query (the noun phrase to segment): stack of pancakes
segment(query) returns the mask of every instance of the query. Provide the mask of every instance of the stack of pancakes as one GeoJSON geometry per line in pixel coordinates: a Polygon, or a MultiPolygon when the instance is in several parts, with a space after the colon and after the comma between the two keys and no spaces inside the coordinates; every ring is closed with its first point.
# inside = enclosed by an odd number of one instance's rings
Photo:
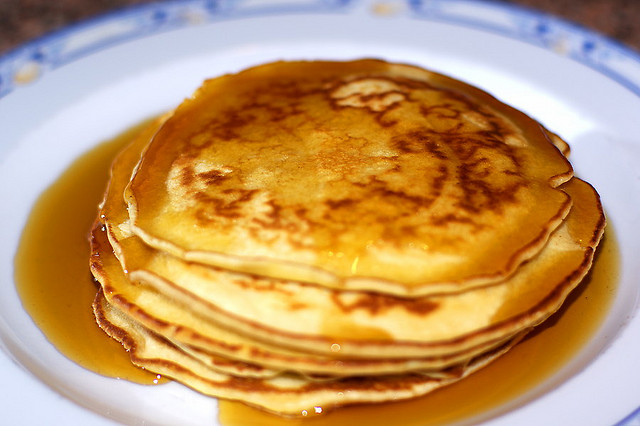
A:
{"type": "Polygon", "coordinates": [[[91,269],[101,286],[93,307],[99,326],[129,349],[133,363],[186,384],[204,394],[237,400],[283,415],[303,415],[350,404],[413,398],[461,379],[500,356],[558,309],[589,269],[606,221],[595,189],[573,175],[566,144],[535,121],[480,90],[453,79],[412,66],[365,60],[352,62],[277,62],[210,80],[172,112],[152,122],[117,158],[92,236],[91,269]]]}

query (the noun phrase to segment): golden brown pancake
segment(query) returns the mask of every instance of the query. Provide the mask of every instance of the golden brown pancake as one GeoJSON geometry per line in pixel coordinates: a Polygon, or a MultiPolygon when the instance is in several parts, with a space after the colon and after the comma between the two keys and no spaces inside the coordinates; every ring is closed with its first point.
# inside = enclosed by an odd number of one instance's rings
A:
{"type": "Polygon", "coordinates": [[[136,308],[147,316],[151,316],[196,336],[190,343],[197,345],[220,334],[216,327],[210,328],[203,323],[203,318],[256,339],[327,356],[357,356],[363,358],[400,358],[433,357],[462,352],[487,343],[508,338],[522,329],[534,326],[557,310],[566,296],[588,271],[604,222],[596,194],[588,184],[575,178],[561,187],[573,197],[574,206],[566,221],[552,236],[544,250],[503,283],[462,293],[406,299],[392,296],[352,291],[342,291],[236,273],[181,261],[170,255],[155,252],[142,244],[135,235],[114,246],[121,256],[128,274],[127,279],[111,282],[113,292],[123,296],[135,290],[136,308]],[[128,280],[135,283],[134,290],[128,280]]]}
{"type": "Polygon", "coordinates": [[[373,378],[358,377],[327,381],[310,380],[301,376],[289,375],[259,379],[233,376],[212,370],[165,339],[139,325],[113,307],[98,293],[94,305],[94,311],[99,325],[111,336],[122,343],[129,352],[133,363],[141,367],[175,379],[200,392],[207,395],[240,401],[281,415],[300,416],[319,409],[325,412],[343,405],[403,400],[423,395],[460,380],[499,357],[523,337],[519,336],[504,345],[474,359],[466,365],[442,372],[442,377],[436,378],[418,374],[411,374],[373,378]]]}
{"type": "Polygon", "coordinates": [[[264,276],[314,283],[340,289],[368,290],[404,296],[454,292],[501,281],[513,273],[522,262],[536,255],[569,211],[572,201],[558,186],[572,177],[571,166],[539,123],[479,90],[456,80],[415,67],[369,60],[350,62],[279,62],[209,80],[189,99],[181,104],[153,137],[135,170],[126,194],[133,232],[154,248],[186,260],[264,276]]]}
{"type": "MultiPolygon", "coordinates": [[[[135,281],[135,295],[145,294],[135,306],[146,315],[177,326],[178,330],[189,330],[198,337],[187,341],[213,352],[219,351],[218,328],[198,327],[203,317],[225,328],[264,342],[273,342],[294,349],[332,357],[387,358],[423,358],[459,354],[509,338],[521,329],[533,326],[556,310],[569,292],[589,269],[595,246],[599,240],[604,222],[597,195],[590,186],[576,178],[559,187],[573,197],[574,206],[566,220],[551,237],[547,245],[538,256],[523,266],[509,279],[499,284],[450,295],[427,296],[409,299],[357,291],[343,291],[230,271],[185,261],[147,246],[128,230],[128,214],[121,196],[143,143],[156,130],[149,128],[114,163],[110,185],[103,205],[102,214],[113,249],[128,272],[127,279],[112,279],[110,286],[116,294],[126,295],[131,284],[127,280],[135,281]],[[583,225],[580,232],[570,232],[578,223],[583,225]],[[188,314],[180,310],[180,305],[188,307],[188,314]],[[215,341],[212,345],[202,344],[207,339],[215,341]]],[[[447,366],[445,362],[431,364],[423,361],[413,365],[430,368],[447,366]]],[[[460,358],[452,358],[447,361],[452,364],[460,358]]]]}
{"type": "Polygon", "coordinates": [[[93,306],[98,324],[129,350],[134,364],[173,378],[205,394],[239,400],[282,415],[300,415],[304,410],[415,397],[462,378],[509,350],[519,339],[554,313],[588,272],[606,223],[597,192],[587,183],[573,176],[567,143],[535,121],[480,90],[450,78],[411,66],[365,60],[350,62],[280,62],[209,80],[189,99],[142,131],[114,161],[108,186],[91,238],[91,270],[101,287],[93,306]]]}
{"type": "Polygon", "coordinates": [[[453,348],[449,353],[430,357],[414,358],[396,356],[390,359],[365,357],[357,358],[344,358],[339,350],[326,355],[280,346],[232,331],[191,309],[192,304],[182,305],[179,299],[165,296],[142,282],[130,280],[130,272],[125,273],[113,252],[104,231],[98,226],[93,230],[91,266],[92,272],[101,286],[105,297],[110,304],[139,324],[163,337],[186,352],[218,371],[241,376],[270,377],[284,371],[294,371],[308,376],[319,375],[345,376],[364,375],[385,375],[419,370],[422,374],[440,374],[441,369],[466,362],[475,356],[501,345],[514,336],[508,336],[500,340],[493,340],[460,352],[453,348]]]}

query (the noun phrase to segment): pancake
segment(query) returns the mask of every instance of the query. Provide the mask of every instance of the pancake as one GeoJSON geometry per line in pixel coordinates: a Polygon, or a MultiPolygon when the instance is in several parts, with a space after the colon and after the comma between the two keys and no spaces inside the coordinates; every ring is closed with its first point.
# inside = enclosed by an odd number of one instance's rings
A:
{"type": "Polygon", "coordinates": [[[326,288],[246,275],[195,264],[187,264],[169,255],[155,252],[144,245],[134,235],[113,246],[121,255],[128,278],[111,284],[114,293],[123,294],[131,292],[129,280],[135,283],[136,305],[138,309],[181,330],[187,329],[200,336],[194,340],[201,343],[203,335],[211,340],[219,333],[216,328],[210,330],[202,325],[202,318],[262,341],[329,356],[388,358],[432,357],[466,351],[489,342],[507,338],[522,329],[534,326],[556,311],[570,291],[577,285],[590,268],[595,246],[599,240],[605,222],[593,188],[576,178],[561,187],[574,199],[574,206],[566,221],[553,235],[541,254],[523,266],[509,279],[501,284],[477,289],[458,294],[405,299],[384,295],[350,291],[339,292],[326,288]]]}
{"type": "Polygon", "coordinates": [[[146,147],[126,191],[132,231],[152,247],[182,259],[242,272],[342,289],[371,291],[404,296],[452,293],[503,281],[523,262],[537,254],[571,209],[571,199],[558,187],[572,177],[572,167],[560,150],[563,144],[532,119],[470,85],[416,67],[368,60],[351,62],[283,62],[264,65],[208,81],[165,122],[146,147]]]}
{"type": "Polygon", "coordinates": [[[465,365],[443,372],[441,379],[417,374],[411,374],[376,378],[358,377],[329,381],[316,381],[293,375],[287,375],[271,378],[245,378],[221,373],[211,369],[166,340],[144,328],[110,305],[99,291],[93,306],[98,323],[109,335],[123,344],[128,351],[134,364],[167,377],[173,378],[206,395],[240,401],[280,415],[293,416],[303,416],[309,413],[326,412],[344,405],[396,401],[424,395],[437,389],[460,380],[502,355],[523,336],[519,336],[501,347],[483,354],[465,365]]]}
{"type": "MultiPolygon", "coordinates": [[[[439,295],[408,299],[381,294],[330,289],[234,272],[182,260],[147,246],[129,230],[126,206],[121,196],[145,142],[163,122],[163,118],[142,133],[114,162],[110,184],[103,205],[101,217],[105,223],[111,246],[128,275],[124,280],[112,279],[110,285],[114,293],[127,294],[128,280],[135,281],[136,307],[147,315],[176,326],[179,330],[190,329],[198,345],[204,338],[216,341],[214,345],[201,347],[213,352],[217,351],[220,331],[196,326],[205,318],[222,327],[264,342],[271,342],[297,350],[333,357],[386,358],[420,358],[446,356],[467,351],[509,338],[521,329],[533,326],[557,310],[568,293],[587,273],[604,225],[604,218],[597,194],[589,185],[575,178],[558,188],[571,196],[574,206],[563,224],[552,235],[547,245],[538,256],[523,266],[509,279],[499,284],[452,295],[439,295]],[[179,305],[189,307],[186,315],[179,305]],[[184,319],[192,313],[191,324],[184,319]]],[[[428,364],[423,361],[422,368],[440,368],[446,364],[428,364]]]]}
{"type": "Polygon", "coordinates": [[[500,356],[559,309],[590,268],[606,222],[596,189],[573,175],[567,143],[542,125],[480,90],[453,79],[412,66],[365,60],[350,62],[278,62],[210,80],[174,110],[152,121],[113,161],[109,183],[91,234],[91,270],[100,287],[93,306],[98,325],[128,350],[134,364],[175,379],[207,395],[237,400],[286,416],[296,416],[313,409],[412,398],[461,379],[500,356]]]}
{"type": "Polygon", "coordinates": [[[131,318],[135,322],[154,332],[191,355],[218,371],[244,376],[248,374],[254,377],[269,377],[285,371],[294,371],[306,376],[323,375],[341,376],[366,375],[386,375],[417,370],[424,374],[440,374],[442,369],[467,362],[475,356],[501,345],[504,341],[491,341],[461,352],[453,350],[445,355],[437,355],[432,357],[391,359],[377,358],[343,358],[338,350],[326,356],[275,345],[266,341],[257,340],[228,329],[198,314],[191,309],[191,304],[183,305],[173,298],[164,296],[143,283],[131,281],[120,265],[101,227],[97,226],[92,233],[92,244],[91,271],[99,283],[109,304],[131,318]]]}

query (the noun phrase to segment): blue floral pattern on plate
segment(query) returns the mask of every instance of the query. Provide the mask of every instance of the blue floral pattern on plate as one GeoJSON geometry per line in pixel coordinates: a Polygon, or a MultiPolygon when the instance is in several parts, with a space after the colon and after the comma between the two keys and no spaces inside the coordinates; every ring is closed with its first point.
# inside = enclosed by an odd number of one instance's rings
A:
{"type": "MultiPolygon", "coordinates": [[[[269,14],[296,13],[343,13],[367,0],[181,0],[147,5],[122,10],[65,29],[22,46],[0,58],[0,97],[50,70],[114,44],[173,29],[210,22],[269,14]]],[[[406,0],[406,8],[395,8],[406,15],[415,19],[434,20],[482,29],[536,45],[576,60],[604,74],[640,96],[640,55],[614,41],[573,24],[545,14],[523,8],[490,1],[466,0],[406,0]]],[[[379,1],[379,5],[397,5],[401,0],[379,1]]]]}

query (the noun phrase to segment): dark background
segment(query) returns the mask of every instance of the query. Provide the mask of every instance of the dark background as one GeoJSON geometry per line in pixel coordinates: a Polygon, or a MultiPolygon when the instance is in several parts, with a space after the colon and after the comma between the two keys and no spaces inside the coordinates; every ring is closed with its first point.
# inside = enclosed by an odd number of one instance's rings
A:
{"type": "MultiPolygon", "coordinates": [[[[20,45],[20,44],[79,21],[120,8],[152,2],[158,0],[0,0],[0,55],[20,45]]],[[[574,22],[617,40],[640,52],[640,0],[503,0],[503,2],[516,4],[555,15],[574,22]]]]}

